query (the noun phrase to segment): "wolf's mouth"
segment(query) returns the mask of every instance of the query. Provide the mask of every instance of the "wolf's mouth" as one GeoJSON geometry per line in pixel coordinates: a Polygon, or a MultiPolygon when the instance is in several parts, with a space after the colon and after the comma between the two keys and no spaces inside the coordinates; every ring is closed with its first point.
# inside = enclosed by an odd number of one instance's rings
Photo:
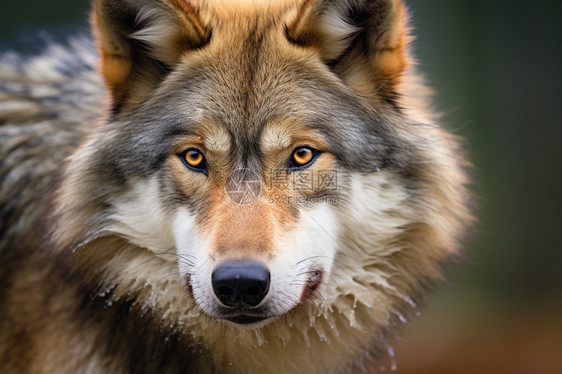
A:
{"type": "Polygon", "coordinates": [[[231,322],[234,323],[241,325],[249,325],[261,322],[271,317],[269,317],[262,315],[239,314],[235,315],[229,316],[225,316],[222,318],[231,322]]]}

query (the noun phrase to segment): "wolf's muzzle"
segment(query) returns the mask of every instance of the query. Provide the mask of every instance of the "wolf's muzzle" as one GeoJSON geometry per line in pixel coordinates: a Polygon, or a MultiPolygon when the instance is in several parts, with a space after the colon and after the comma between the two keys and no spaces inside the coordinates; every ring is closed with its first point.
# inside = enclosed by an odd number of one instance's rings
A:
{"type": "Polygon", "coordinates": [[[270,272],[265,266],[255,261],[249,260],[238,260],[226,262],[220,265],[212,272],[212,285],[214,293],[220,302],[225,306],[239,309],[258,306],[266,296],[269,290],[270,280],[270,272]]]}

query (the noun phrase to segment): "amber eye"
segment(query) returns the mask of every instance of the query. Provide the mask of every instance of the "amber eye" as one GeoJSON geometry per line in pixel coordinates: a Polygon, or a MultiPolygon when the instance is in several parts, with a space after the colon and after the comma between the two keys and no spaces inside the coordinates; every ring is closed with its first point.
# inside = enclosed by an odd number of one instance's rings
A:
{"type": "Polygon", "coordinates": [[[193,167],[199,167],[203,161],[204,157],[203,157],[202,153],[196,150],[189,150],[185,155],[185,159],[188,164],[193,167]]]}
{"type": "Polygon", "coordinates": [[[179,156],[186,166],[193,170],[197,171],[206,172],[207,171],[206,166],[205,158],[202,152],[196,149],[188,149],[181,153],[179,156]]]}
{"type": "Polygon", "coordinates": [[[292,155],[290,165],[291,168],[296,168],[305,167],[311,164],[316,158],[319,153],[319,151],[309,147],[300,147],[295,149],[292,155]]]}

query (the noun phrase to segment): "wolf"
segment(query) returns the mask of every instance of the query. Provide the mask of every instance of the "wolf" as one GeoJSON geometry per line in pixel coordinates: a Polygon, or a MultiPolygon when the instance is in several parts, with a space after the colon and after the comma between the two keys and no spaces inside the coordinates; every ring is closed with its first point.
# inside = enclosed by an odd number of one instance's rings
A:
{"type": "Polygon", "coordinates": [[[444,265],[460,256],[462,239],[471,220],[466,160],[458,138],[439,124],[439,117],[431,110],[430,95],[411,58],[407,8],[401,0],[94,0],[91,16],[95,38],[72,38],[65,44],[51,44],[37,57],[5,52],[0,59],[0,373],[340,373],[373,372],[392,350],[388,341],[404,322],[415,316],[428,289],[443,278],[444,265]]]}

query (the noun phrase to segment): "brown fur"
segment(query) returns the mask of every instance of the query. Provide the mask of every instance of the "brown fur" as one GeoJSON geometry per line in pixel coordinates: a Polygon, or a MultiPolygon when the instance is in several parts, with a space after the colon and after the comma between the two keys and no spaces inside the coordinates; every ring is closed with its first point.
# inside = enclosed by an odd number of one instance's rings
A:
{"type": "Polygon", "coordinates": [[[54,61],[42,56],[22,63],[19,72],[12,62],[1,62],[0,77],[10,85],[0,86],[1,187],[0,294],[0,371],[4,373],[145,372],[217,372],[226,373],[353,372],[372,368],[386,349],[387,336],[418,310],[418,303],[428,287],[443,277],[443,264],[458,256],[460,241],[471,218],[467,207],[466,166],[456,137],[437,125],[428,104],[428,93],[409,59],[407,15],[401,0],[348,1],[282,0],[273,2],[153,0],[97,0],[92,14],[100,60],[100,77],[82,66],[92,66],[91,53],[74,46],[86,60],[60,74],[54,61]],[[295,294],[280,288],[284,302],[296,304],[269,324],[245,331],[230,327],[200,300],[202,285],[194,281],[201,267],[235,258],[252,258],[271,265],[282,261],[307,265],[291,283],[301,288],[295,294]],[[299,190],[292,183],[281,187],[272,182],[272,169],[296,176],[304,170],[285,171],[293,150],[307,145],[322,152],[306,173],[337,172],[338,188],[299,190]],[[235,204],[224,189],[233,170],[243,168],[263,178],[260,194],[252,205],[235,204]],[[202,150],[209,165],[208,175],[187,170],[178,155],[190,146],[202,150]],[[188,223],[206,257],[202,259],[178,249],[189,239],[188,223]],[[304,248],[291,252],[303,237],[324,247],[300,261],[304,248]],[[318,197],[338,199],[334,206],[312,202],[318,197]],[[273,199],[281,195],[291,203],[273,199]]]}

